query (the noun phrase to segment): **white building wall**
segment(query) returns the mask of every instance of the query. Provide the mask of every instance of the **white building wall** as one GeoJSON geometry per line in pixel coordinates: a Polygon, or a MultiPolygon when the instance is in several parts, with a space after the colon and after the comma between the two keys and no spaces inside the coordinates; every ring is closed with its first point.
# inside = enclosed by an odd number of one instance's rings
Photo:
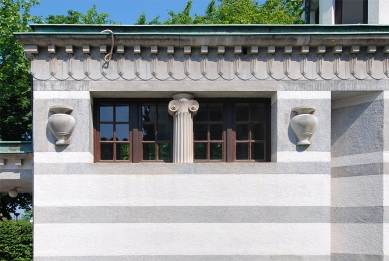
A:
{"type": "MultiPolygon", "coordinates": [[[[115,65],[102,74],[98,44],[90,49],[94,59],[86,60],[78,47],[72,66],[59,64],[56,73],[50,74],[46,52],[42,52],[33,60],[34,78],[34,260],[182,260],[186,261],[209,260],[343,260],[384,258],[387,228],[382,219],[383,199],[388,186],[382,174],[383,146],[383,98],[381,91],[389,87],[388,74],[383,70],[386,61],[382,45],[375,53],[372,46],[362,46],[357,54],[348,46],[337,48],[333,46],[302,48],[303,39],[299,39],[299,43],[292,47],[259,46],[258,54],[237,54],[231,46],[220,59],[217,48],[211,46],[207,55],[200,55],[200,48],[194,48],[188,63],[184,66],[183,50],[177,47],[173,70],[184,78],[157,81],[150,72],[149,51],[144,51],[136,68],[131,48],[127,47],[121,75],[115,65]],[[202,98],[210,97],[271,98],[272,162],[258,163],[202,163],[184,164],[162,163],[94,163],[92,106],[94,97],[166,98],[184,90],[202,98]],[[56,146],[54,138],[47,126],[50,106],[71,106],[77,122],[68,146],[56,146]],[[297,146],[297,139],[290,127],[290,120],[294,115],[292,108],[301,106],[314,106],[318,127],[308,147],[297,146]],[[356,91],[370,91],[351,99],[347,96],[356,91]],[[129,77],[139,69],[142,80],[129,77]],[[184,80],[188,66],[190,78],[184,80]],[[336,95],[343,97],[331,103],[336,95]],[[65,68],[71,70],[71,76],[66,74],[65,68]],[[359,165],[356,173],[353,165],[359,165]]],[[[166,63],[161,59],[155,59],[156,76],[168,75],[166,63]]],[[[308,41],[322,44],[322,40],[311,37],[308,41]]],[[[162,59],[166,53],[159,51],[162,59]]]]}
{"type": "Polygon", "coordinates": [[[322,24],[335,24],[335,0],[319,0],[319,23],[322,24]]]}

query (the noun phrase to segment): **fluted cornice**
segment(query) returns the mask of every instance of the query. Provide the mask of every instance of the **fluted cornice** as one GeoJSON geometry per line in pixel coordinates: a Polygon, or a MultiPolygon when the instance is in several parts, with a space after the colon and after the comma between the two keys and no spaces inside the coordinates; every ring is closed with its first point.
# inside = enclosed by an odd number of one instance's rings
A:
{"type": "Polygon", "coordinates": [[[101,80],[152,81],[161,81],[170,80],[174,81],[193,80],[220,81],[293,80],[307,80],[311,81],[324,80],[360,80],[371,79],[380,80],[389,78],[389,45],[379,46],[374,44],[345,46],[340,45],[332,46],[321,45],[314,47],[307,45],[296,46],[288,45],[280,47],[273,45],[264,47],[256,45],[246,46],[242,45],[230,46],[221,45],[216,47],[206,46],[191,46],[177,47],[172,45],[144,47],[140,45],[126,46],[120,44],[116,45],[114,54],[107,64],[106,59],[107,45],[94,46],[86,45],[79,47],[68,44],[63,48],[50,44],[44,49],[34,45],[25,45],[26,56],[31,60],[31,74],[38,80],[88,80],[97,81],[101,80]]]}

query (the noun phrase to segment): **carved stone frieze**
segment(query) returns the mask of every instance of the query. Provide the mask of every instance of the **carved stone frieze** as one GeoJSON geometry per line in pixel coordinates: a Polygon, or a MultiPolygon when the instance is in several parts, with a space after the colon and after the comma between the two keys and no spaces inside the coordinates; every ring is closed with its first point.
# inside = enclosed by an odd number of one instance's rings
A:
{"type": "Polygon", "coordinates": [[[357,80],[372,79],[381,80],[389,77],[388,55],[385,48],[370,45],[366,46],[356,45],[349,47],[336,46],[330,50],[324,46],[315,47],[301,46],[293,46],[277,47],[273,46],[263,47],[254,46],[248,47],[237,46],[233,47],[223,46],[214,47],[202,46],[185,46],[185,48],[164,47],[154,46],[148,49],[137,46],[130,48],[121,45],[117,52],[109,62],[105,61],[100,46],[95,47],[87,45],[82,47],[57,48],[51,46],[50,52],[37,53],[37,48],[26,47],[26,54],[31,60],[31,74],[38,80],[102,80],[149,80],[160,81],[171,80],[175,81],[190,80],[228,81],[271,80],[357,80]]]}

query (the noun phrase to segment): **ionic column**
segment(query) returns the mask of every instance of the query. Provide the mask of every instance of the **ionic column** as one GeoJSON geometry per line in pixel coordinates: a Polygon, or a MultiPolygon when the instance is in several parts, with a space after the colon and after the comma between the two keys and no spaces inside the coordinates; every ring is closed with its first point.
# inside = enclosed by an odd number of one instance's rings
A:
{"type": "Polygon", "coordinates": [[[193,100],[193,95],[185,93],[173,95],[173,99],[168,106],[169,114],[173,116],[173,163],[193,163],[193,117],[197,112],[199,108],[199,105],[197,101],[193,100]]]}

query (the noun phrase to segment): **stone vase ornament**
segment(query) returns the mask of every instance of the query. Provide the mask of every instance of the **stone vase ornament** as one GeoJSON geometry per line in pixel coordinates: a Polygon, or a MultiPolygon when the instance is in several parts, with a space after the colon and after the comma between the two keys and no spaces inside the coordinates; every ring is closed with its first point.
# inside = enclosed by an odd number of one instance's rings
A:
{"type": "Polygon", "coordinates": [[[318,121],[316,116],[312,115],[315,111],[315,107],[297,107],[292,109],[292,111],[297,113],[297,115],[292,118],[290,122],[290,125],[294,133],[298,139],[299,140],[297,144],[297,145],[301,146],[307,146],[311,144],[309,140],[316,130],[318,121]]]}
{"type": "Polygon", "coordinates": [[[76,124],[76,121],[74,117],[70,115],[74,108],[69,107],[53,106],[48,110],[53,113],[48,120],[48,125],[51,131],[57,140],[55,144],[60,146],[69,144],[68,138],[69,138],[76,124]]]}

